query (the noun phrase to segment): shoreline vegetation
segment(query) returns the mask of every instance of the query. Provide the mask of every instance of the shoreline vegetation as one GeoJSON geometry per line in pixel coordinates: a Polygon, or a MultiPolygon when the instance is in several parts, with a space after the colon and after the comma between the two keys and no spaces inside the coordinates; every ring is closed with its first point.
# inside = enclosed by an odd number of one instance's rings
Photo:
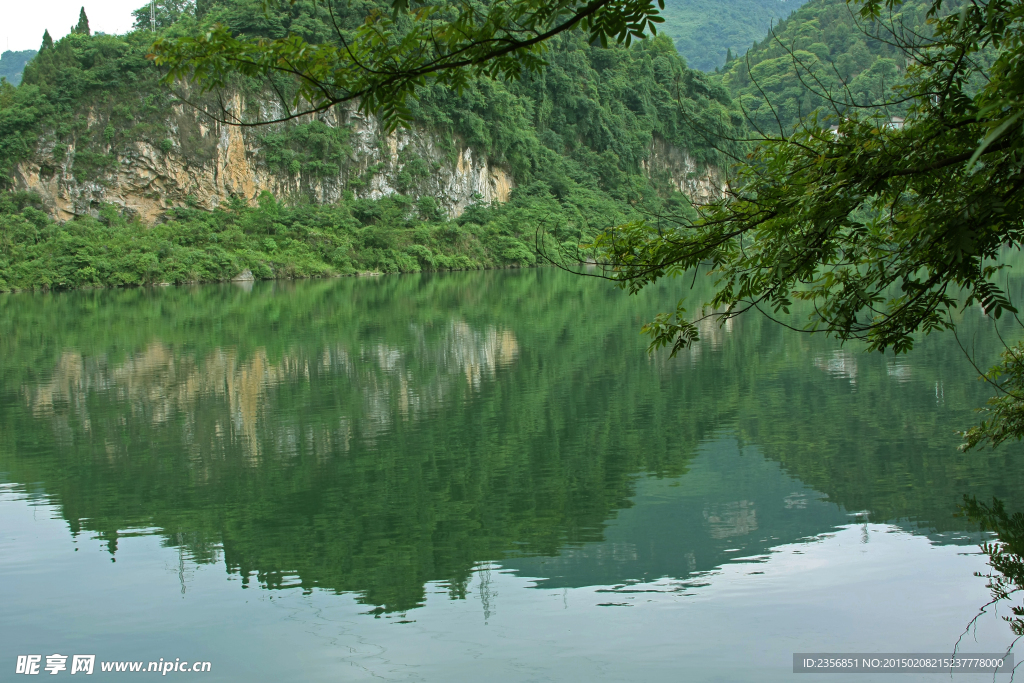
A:
{"type": "Polygon", "coordinates": [[[352,200],[333,205],[285,206],[268,193],[262,193],[255,208],[240,200],[213,211],[188,208],[169,209],[164,222],[149,225],[123,216],[114,205],[101,207],[99,217],[85,216],[61,223],[46,214],[37,195],[23,191],[0,194],[0,292],[36,291],[213,283],[244,280],[298,279],[528,267],[538,265],[537,245],[550,250],[577,244],[581,234],[576,221],[586,222],[585,215],[567,216],[567,207],[545,192],[523,193],[503,205],[473,205],[455,220],[440,215],[432,198],[421,198],[417,203],[399,194],[377,200],[352,200]],[[527,235],[517,226],[530,226],[536,232],[527,235]]]}

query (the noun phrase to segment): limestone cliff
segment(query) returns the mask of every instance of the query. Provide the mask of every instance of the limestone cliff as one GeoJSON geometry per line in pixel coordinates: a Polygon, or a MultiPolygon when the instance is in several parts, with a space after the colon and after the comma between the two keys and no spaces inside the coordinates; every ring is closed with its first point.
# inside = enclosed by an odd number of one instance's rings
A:
{"type": "MultiPolygon", "coordinates": [[[[77,151],[73,143],[65,151],[44,137],[33,157],[17,165],[14,172],[16,188],[39,192],[58,220],[95,212],[101,204],[114,204],[148,222],[157,220],[167,208],[187,204],[212,209],[236,196],[252,203],[263,190],[282,198],[304,196],[317,202],[332,203],[341,200],[348,189],[357,197],[378,198],[398,191],[398,179],[410,157],[423,160],[432,171],[406,191],[416,197],[431,195],[445,212],[457,216],[473,201],[507,201],[514,184],[509,172],[469,147],[456,145],[456,149],[440,149],[434,137],[418,129],[383,135],[375,120],[352,111],[326,112],[317,118],[328,126],[348,128],[351,153],[347,164],[333,177],[303,177],[303,172],[289,173],[270,167],[261,154],[262,129],[243,128],[216,123],[190,108],[179,104],[167,116],[168,137],[159,145],[141,138],[100,150],[114,158],[107,169],[92,178],[80,178],[70,167],[77,151]]],[[[243,108],[245,103],[236,98],[235,107],[243,108]]]]}
{"type": "Polygon", "coordinates": [[[648,156],[641,164],[646,175],[655,180],[666,182],[676,190],[686,195],[693,202],[698,205],[705,204],[722,197],[727,186],[720,170],[710,166],[701,167],[689,153],[670,144],[662,136],[654,135],[648,156]]]}
{"type": "MultiPolygon", "coordinates": [[[[41,138],[33,157],[18,164],[14,171],[15,188],[38,192],[56,219],[66,220],[76,215],[96,214],[101,204],[112,204],[148,223],[156,222],[168,208],[187,205],[213,209],[236,197],[253,204],[264,190],[280,198],[311,200],[318,203],[336,203],[350,191],[354,197],[375,199],[400,191],[415,198],[431,196],[448,216],[459,216],[472,202],[506,202],[516,183],[509,170],[484,154],[455,140],[446,144],[422,128],[383,134],[375,119],[351,110],[335,109],[307,119],[347,132],[348,157],[333,175],[313,174],[268,164],[264,151],[266,128],[245,128],[217,123],[183,104],[168,111],[164,127],[168,137],[158,143],[143,136],[97,146],[94,135],[62,147],[53,136],[41,138]],[[87,153],[102,156],[108,161],[90,174],[79,173],[76,166],[76,144],[88,146],[87,153]],[[422,171],[414,177],[402,173],[414,161],[422,171]]],[[[721,195],[722,182],[716,169],[700,169],[691,156],[656,136],[641,170],[702,203],[721,195]]],[[[89,129],[104,128],[116,135],[101,113],[90,112],[86,118],[89,129]]],[[[237,95],[231,106],[241,112],[247,104],[237,95]]]]}

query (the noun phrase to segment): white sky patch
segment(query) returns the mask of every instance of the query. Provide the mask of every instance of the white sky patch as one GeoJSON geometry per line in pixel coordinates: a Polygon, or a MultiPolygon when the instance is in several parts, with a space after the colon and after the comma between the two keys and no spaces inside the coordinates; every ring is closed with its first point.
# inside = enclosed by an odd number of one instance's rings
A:
{"type": "Polygon", "coordinates": [[[71,28],[77,24],[80,8],[84,5],[92,31],[113,34],[124,33],[131,29],[133,22],[131,12],[145,4],[145,0],[92,0],[37,0],[30,2],[10,0],[3,3],[0,15],[0,51],[14,50],[39,49],[44,31],[48,29],[54,41],[68,34],[71,28]]]}

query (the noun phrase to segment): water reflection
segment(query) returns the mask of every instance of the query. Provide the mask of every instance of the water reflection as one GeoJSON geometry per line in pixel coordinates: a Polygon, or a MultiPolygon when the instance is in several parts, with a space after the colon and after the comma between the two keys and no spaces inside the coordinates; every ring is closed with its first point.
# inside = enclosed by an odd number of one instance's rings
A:
{"type": "MultiPolygon", "coordinates": [[[[698,577],[736,559],[767,558],[779,546],[800,541],[851,523],[846,511],[786,473],[776,463],[764,458],[757,447],[741,445],[733,434],[723,433],[700,444],[685,476],[677,479],[638,478],[630,507],[618,511],[605,528],[602,539],[563,549],[557,556],[505,559],[503,566],[523,576],[542,577],[537,585],[544,588],[627,585],[669,577],[681,580],[686,591],[693,588],[687,577],[698,577]]],[[[679,590],[676,583],[669,582],[670,590],[679,590]]]]}
{"type": "Polygon", "coordinates": [[[838,349],[826,354],[817,354],[814,360],[814,366],[833,377],[845,379],[852,385],[856,385],[857,375],[857,357],[849,351],[844,349],[838,349]]]}
{"type": "Polygon", "coordinates": [[[986,395],[951,339],[929,339],[909,358],[892,359],[792,333],[753,317],[702,327],[702,342],[684,357],[647,356],[637,323],[673,303],[675,292],[663,287],[638,298],[560,272],[542,270],[282,284],[76,293],[4,297],[0,309],[0,472],[14,494],[54,505],[73,532],[96,535],[113,555],[125,535],[157,535],[195,567],[220,563],[245,586],[352,594],[378,614],[400,613],[426,603],[430,585],[460,600],[486,582],[481,567],[499,567],[552,589],[670,580],[685,584],[738,558],[767,557],[778,547],[851,525],[888,522],[945,543],[970,540],[940,534],[970,529],[952,514],[963,490],[1024,502],[1024,474],[1002,462],[1006,454],[956,455],[954,429],[969,424],[986,395]]]}
{"type": "MultiPolygon", "coordinates": [[[[453,385],[462,382],[478,392],[484,380],[493,380],[498,369],[513,364],[519,350],[513,332],[490,327],[478,332],[461,320],[454,320],[438,335],[428,338],[423,329],[412,328],[412,350],[378,342],[351,350],[342,345],[320,349],[290,349],[272,362],[265,347],[255,347],[242,360],[237,349],[216,347],[201,359],[156,340],[117,364],[110,364],[105,356],[88,357],[73,349],[64,349],[45,382],[21,388],[33,417],[50,422],[58,444],[63,448],[74,447],[76,438],[90,440],[97,432],[109,457],[127,456],[132,445],[112,437],[132,422],[159,428],[174,420],[183,433],[183,444],[196,459],[211,453],[223,454],[235,446],[250,463],[257,463],[268,450],[275,458],[295,453],[299,434],[294,424],[282,424],[276,415],[267,415],[267,395],[281,384],[309,384],[312,371],[320,379],[350,386],[362,396],[361,435],[369,441],[392,428],[393,407],[402,419],[420,419],[447,400],[453,385]],[[407,361],[408,354],[417,353],[417,362],[433,369],[426,377],[420,377],[407,361]],[[94,427],[90,404],[100,411],[105,424],[94,427]]],[[[352,435],[351,417],[341,413],[335,429],[321,427],[304,435],[322,455],[348,450],[352,435]]]]}
{"type": "Polygon", "coordinates": [[[998,614],[1001,607],[1004,611],[1009,606],[1010,614],[1000,616],[1009,626],[1013,634],[1017,636],[1006,652],[1011,651],[1019,638],[1024,637],[1024,605],[1020,604],[1019,594],[1024,590],[1024,511],[1009,512],[1002,501],[995,499],[990,503],[979,501],[976,496],[965,496],[963,511],[970,520],[978,523],[982,529],[994,533],[995,537],[987,539],[981,550],[987,557],[991,571],[977,574],[986,578],[991,597],[990,601],[981,607],[978,614],[971,622],[967,631],[990,610],[998,614]]]}

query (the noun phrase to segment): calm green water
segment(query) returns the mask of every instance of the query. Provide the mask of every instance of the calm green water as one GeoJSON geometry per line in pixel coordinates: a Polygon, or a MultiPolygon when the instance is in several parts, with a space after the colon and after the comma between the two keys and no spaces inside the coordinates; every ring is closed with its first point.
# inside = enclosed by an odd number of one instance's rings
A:
{"type": "MultiPolygon", "coordinates": [[[[1003,498],[1011,509],[1024,509],[1024,470],[1013,465],[1020,446],[962,456],[954,430],[970,425],[988,394],[950,335],[928,338],[909,356],[894,358],[791,332],[753,316],[705,330],[701,345],[675,358],[647,354],[638,326],[679,297],[671,285],[632,299],[601,281],[544,270],[393,277],[0,297],[0,669],[13,671],[17,654],[92,653],[99,660],[209,660],[204,680],[598,680],[790,680],[793,651],[947,651],[987,596],[974,528],[953,514],[963,493],[1003,498]]],[[[998,350],[988,322],[976,309],[965,316],[962,335],[987,365],[998,350]]],[[[1012,637],[996,617],[983,620],[967,651],[999,651],[1012,637]]]]}

